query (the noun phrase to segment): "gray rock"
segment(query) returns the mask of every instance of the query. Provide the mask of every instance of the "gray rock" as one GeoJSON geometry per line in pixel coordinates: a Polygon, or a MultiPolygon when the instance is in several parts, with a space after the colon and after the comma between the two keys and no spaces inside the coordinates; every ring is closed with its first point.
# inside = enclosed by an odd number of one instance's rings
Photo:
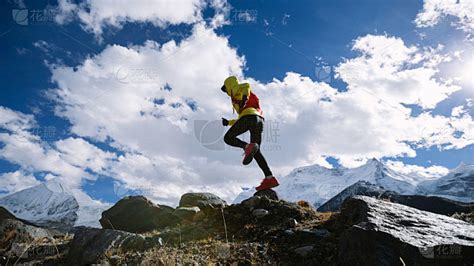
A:
{"type": "Polygon", "coordinates": [[[298,224],[297,220],[293,218],[290,218],[288,221],[288,226],[292,228],[296,227],[298,224]]]}
{"type": "Polygon", "coordinates": [[[262,218],[268,215],[269,213],[269,211],[265,209],[256,209],[252,211],[252,215],[258,218],[262,218]]]}
{"type": "Polygon", "coordinates": [[[185,193],[187,194],[182,195],[179,203],[179,207],[191,207],[196,206],[200,208],[201,210],[205,211],[211,209],[224,207],[227,205],[226,202],[217,196],[211,193],[185,193]]]}
{"type": "Polygon", "coordinates": [[[41,228],[26,224],[19,220],[7,219],[0,220],[0,254],[4,254],[14,260],[20,256],[24,262],[40,258],[49,255],[56,255],[65,251],[67,247],[67,243],[55,239],[64,236],[59,232],[52,229],[41,228]]]}
{"type": "Polygon", "coordinates": [[[0,236],[5,236],[2,240],[0,238],[0,247],[9,243],[1,243],[1,242],[6,241],[10,243],[30,243],[38,239],[45,238],[51,238],[62,234],[57,231],[50,229],[41,228],[25,224],[22,221],[9,219],[5,219],[0,221],[0,236]]]}
{"type": "Polygon", "coordinates": [[[103,228],[121,230],[134,233],[140,233],[164,228],[170,226],[176,225],[180,219],[173,214],[174,209],[168,206],[162,205],[156,205],[143,196],[130,196],[122,199],[109,209],[103,212],[100,221],[103,228]]]}
{"type": "Polygon", "coordinates": [[[254,196],[265,197],[269,199],[278,201],[279,199],[278,195],[277,194],[274,190],[270,189],[265,189],[267,190],[256,191],[258,192],[254,193],[254,196]]]}
{"type": "Polygon", "coordinates": [[[180,219],[192,221],[196,215],[200,212],[201,212],[200,208],[196,206],[192,207],[178,207],[178,208],[174,210],[173,215],[174,215],[180,218],[180,219]]]}
{"type": "Polygon", "coordinates": [[[471,265],[474,261],[474,225],[446,216],[420,210],[403,205],[380,200],[365,196],[357,196],[344,201],[338,220],[343,224],[354,224],[340,236],[339,265],[399,265],[401,257],[406,265],[433,265],[443,264],[443,260],[449,259],[449,265],[471,265]],[[456,253],[443,258],[437,256],[434,252],[445,248],[449,250],[455,249],[456,253]],[[431,252],[428,256],[426,250],[431,252]]]}
{"type": "Polygon", "coordinates": [[[259,205],[261,201],[261,198],[257,196],[253,196],[241,202],[241,206],[242,205],[250,209],[252,209],[259,205]]]}
{"type": "Polygon", "coordinates": [[[321,237],[325,237],[323,238],[328,237],[330,236],[330,232],[327,229],[323,228],[321,229],[316,229],[311,231],[317,236],[321,237]]]}
{"type": "Polygon", "coordinates": [[[307,256],[313,251],[314,247],[310,245],[311,246],[305,246],[294,249],[294,252],[300,256],[305,257],[307,256]]]}
{"type": "Polygon", "coordinates": [[[71,242],[67,260],[69,263],[82,265],[87,264],[102,263],[106,262],[106,257],[128,251],[144,251],[147,247],[147,240],[141,235],[116,230],[81,227],[76,229],[75,236],[71,242]]]}

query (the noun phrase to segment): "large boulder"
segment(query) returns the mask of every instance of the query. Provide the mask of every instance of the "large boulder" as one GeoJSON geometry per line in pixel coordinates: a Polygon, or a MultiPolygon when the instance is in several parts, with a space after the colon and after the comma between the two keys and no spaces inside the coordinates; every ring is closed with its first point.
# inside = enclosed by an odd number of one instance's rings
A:
{"type": "Polygon", "coordinates": [[[217,196],[211,193],[185,193],[187,194],[183,194],[181,198],[179,203],[179,207],[191,207],[196,206],[198,207],[205,212],[206,212],[213,209],[225,207],[227,205],[226,202],[217,196]]]}
{"type": "Polygon", "coordinates": [[[66,245],[62,234],[55,230],[38,227],[24,223],[20,220],[16,219],[0,219],[0,254],[3,254],[10,258],[14,261],[18,259],[20,262],[25,262],[47,256],[58,255],[62,253],[66,250],[66,245]]]}
{"type": "Polygon", "coordinates": [[[341,235],[339,251],[339,264],[344,265],[402,265],[423,265],[443,263],[453,265],[471,265],[474,261],[474,225],[446,216],[420,210],[399,204],[364,196],[356,196],[345,201],[341,210],[339,219],[340,223],[350,225],[348,229],[341,235]]]}
{"type": "Polygon", "coordinates": [[[149,247],[145,238],[140,235],[122,231],[109,229],[102,229],[83,227],[75,228],[75,235],[69,246],[69,251],[67,261],[75,265],[81,265],[101,263],[104,264],[108,263],[108,257],[130,251],[143,251],[149,247]]]}
{"type": "Polygon", "coordinates": [[[103,212],[100,221],[102,228],[107,229],[113,229],[136,233],[146,232],[175,225],[180,219],[173,214],[174,209],[164,205],[156,205],[143,196],[129,196],[122,199],[109,209],[103,212]]]}

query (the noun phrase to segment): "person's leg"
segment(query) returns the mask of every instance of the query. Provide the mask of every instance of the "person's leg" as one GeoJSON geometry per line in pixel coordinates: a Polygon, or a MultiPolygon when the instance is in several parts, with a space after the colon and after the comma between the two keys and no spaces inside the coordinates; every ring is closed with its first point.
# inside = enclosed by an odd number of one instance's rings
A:
{"type": "Polygon", "coordinates": [[[224,142],[229,145],[231,146],[238,147],[244,149],[247,144],[247,143],[243,141],[236,137],[244,133],[248,130],[249,130],[249,123],[248,118],[244,116],[235,122],[235,124],[231,126],[231,127],[224,136],[224,142]]]}
{"type": "MultiPolygon", "coordinates": [[[[256,116],[257,119],[255,124],[250,128],[251,140],[252,143],[256,143],[260,145],[261,143],[263,128],[263,119],[260,117],[256,116]]],[[[273,175],[260,149],[255,153],[254,158],[266,177],[271,178],[269,177],[273,177],[273,175]]]]}

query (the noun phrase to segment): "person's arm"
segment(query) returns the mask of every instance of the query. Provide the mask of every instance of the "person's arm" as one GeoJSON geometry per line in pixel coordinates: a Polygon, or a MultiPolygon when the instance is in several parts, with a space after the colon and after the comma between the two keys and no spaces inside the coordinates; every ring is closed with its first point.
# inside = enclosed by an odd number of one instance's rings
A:
{"type": "Polygon", "coordinates": [[[242,108],[246,105],[248,98],[250,94],[250,84],[248,83],[243,83],[238,85],[239,87],[239,93],[241,96],[241,101],[239,105],[240,108],[242,108]]]}

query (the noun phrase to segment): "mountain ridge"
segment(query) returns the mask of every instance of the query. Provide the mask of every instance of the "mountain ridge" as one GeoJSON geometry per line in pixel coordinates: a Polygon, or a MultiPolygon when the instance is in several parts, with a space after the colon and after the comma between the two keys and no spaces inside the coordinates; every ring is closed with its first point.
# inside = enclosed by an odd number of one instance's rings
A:
{"type": "Polygon", "coordinates": [[[73,189],[69,189],[59,177],[47,180],[38,185],[18,191],[0,198],[0,206],[2,206],[19,218],[41,226],[67,231],[71,230],[75,226],[81,226],[100,227],[99,220],[101,211],[108,207],[104,203],[102,207],[99,202],[95,201],[81,191],[73,189]]]}
{"type": "MultiPolygon", "coordinates": [[[[408,174],[402,173],[391,168],[384,163],[374,158],[367,161],[364,165],[353,168],[337,167],[339,168],[327,168],[317,164],[295,168],[286,176],[281,178],[280,186],[275,188],[281,198],[291,201],[305,200],[317,208],[334,197],[345,189],[360,181],[368,182],[372,185],[381,187],[386,190],[393,191],[402,195],[415,195],[438,196],[445,197],[449,199],[464,202],[474,202],[474,166],[463,163],[452,169],[447,175],[437,178],[429,178],[414,174],[408,174]],[[457,195],[451,190],[449,188],[457,189],[459,195],[457,195]],[[464,191],[472,191],[472,193],[461,193],[464,191]],[[464,177],[466,180],[460,178],[464,177]],[[444,190],[438,188],[444,188],[444,190]]],[[[255,192],[254,188],[243,191],[237,196],[233,203],[238,203],[249,197],[255,192]]]]}

